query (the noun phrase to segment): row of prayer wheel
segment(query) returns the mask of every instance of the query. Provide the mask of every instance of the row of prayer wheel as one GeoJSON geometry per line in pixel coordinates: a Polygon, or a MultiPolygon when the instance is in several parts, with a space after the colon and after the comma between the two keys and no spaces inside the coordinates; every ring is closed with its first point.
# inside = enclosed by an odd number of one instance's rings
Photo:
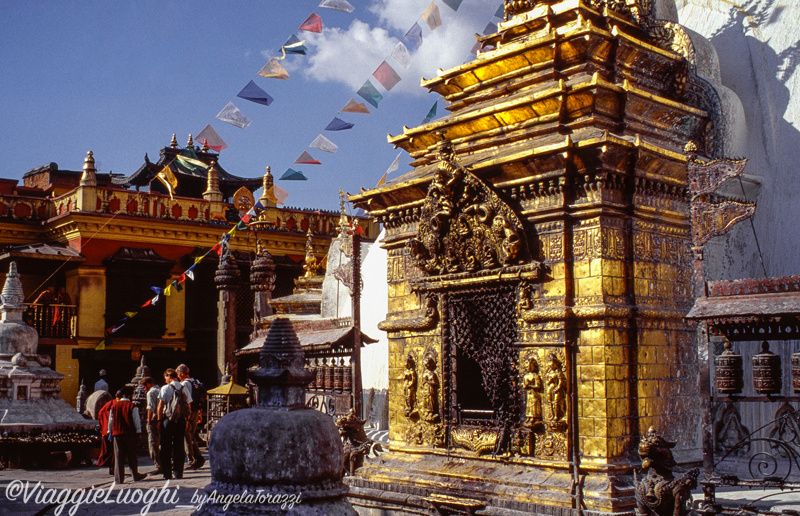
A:
{"type": "MultiPolygon", "coordinates": [[[[761,353],[752,357],[753,375],[753,385],[756,393],[769,395],[782,393],[782,372],[780,356],[769,351],[769,346],[766,341],[761,344],[761,353]]],[[[731,395],[741,393],[744,383],[743,359],[741,355],[733,353],[730,342],[725,342],[725,352],[715,358],[715,382],[717,391],[721,394],[731,395]]],[[[800,351],[791,355],[792,373],[792,385],[795,393],[800,393],[800,351]]]]}
{"type": "Polygon", "coordinates": [[[322,359],[322,364],[319,363],[319,359],[315,359],[313,366],[310,362],[307,367],[315,372],[315,379],[308,387],[312,389],[326,391],[343,392],[350,392],[352,389],[352,370],[350,365],[345,365],[343,359],[331,359],[331,364],[327,363],[327,359],[322,359]]]}

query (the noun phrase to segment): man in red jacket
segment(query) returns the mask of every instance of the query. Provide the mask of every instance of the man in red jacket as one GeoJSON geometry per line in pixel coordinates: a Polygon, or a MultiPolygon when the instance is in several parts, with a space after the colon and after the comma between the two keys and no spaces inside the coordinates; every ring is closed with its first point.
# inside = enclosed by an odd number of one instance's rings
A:
{"type": "Polygon", "coordinates": [[[97,416],[100,427],[102,437],[101,441],[100,454],[97,461],[97,466],[108,466],[110,475],[114,475],[114,459],[113,446],[108,430],[108,421],[110,410],[115,400],[111,400],[106,403],[98,412],[97,416]]]}
{"type": "Polygon", "coordinates": [[[134,481],[143,480],[147,475],[138,473],[138,463],[136,447],[137,434],[141,432],[141,427],[138,410],[133,404],[130,399],[133,393],[132,387],[125,385],[117,394],[117,399],[112,402],[108,423],[108,431],[113,436],[114,454],[115,482],[123,485],[125,476],[124,472],[125,460],[128,462],[134,481]]]}

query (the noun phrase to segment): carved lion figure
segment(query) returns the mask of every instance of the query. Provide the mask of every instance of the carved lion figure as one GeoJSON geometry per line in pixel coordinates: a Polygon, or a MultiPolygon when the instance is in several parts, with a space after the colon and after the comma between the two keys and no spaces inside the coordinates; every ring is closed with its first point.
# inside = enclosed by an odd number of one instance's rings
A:
{"type": "Polygon", "coordinates": [[[355,413],[352,408],[348,415],[339,417],[336,422],[341,437],[343,441],[344,461],[344,475],[353,475],[356,470],[363,465],[364,459],[372,453],[377,457],[377,452],[383,451],[381,445],[368,438],[364,429],[364,424],[367,420],[361,420],[355,413]]]}
{"type": "Polygon", "coordinates": [[[691,492],[697,485],[697,478],[699,474],[699,469],[695,468],[676,480],[671,469],[676,465],[671,449],[677,444],[666,440],[651,427],[639,446],[639,454],[642,459],[642,470],[646,476],[639,482],[635,475],[636,484],[635,493],[637,507],[636,512],[638,516],[685,516],[689,514],[689,507],[692,501],[691,492]]]}

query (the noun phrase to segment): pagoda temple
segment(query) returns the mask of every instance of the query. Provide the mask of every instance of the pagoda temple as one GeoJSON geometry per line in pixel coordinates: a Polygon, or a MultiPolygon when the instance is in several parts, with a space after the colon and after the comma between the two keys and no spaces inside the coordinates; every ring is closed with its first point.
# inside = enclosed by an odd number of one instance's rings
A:
{"type": "Polygon", "coordinates": [[[735,95],[718,83],[713,45],[679,26],[673,1],[505,0],[506,19],[495,33],[480,38],[481,50],[475,60],[423,81],[423,86],[448,100],[450,114],[388,139],[412,155],[414,171],[349,199],[385,224],[390,313],[380,326],[389,336],[389,451],[350,476],[351,500],[360,510],[381,509],[387,514],[431,510],[444,514],[634,514],[634,469],[641,465],[636,448],[651,426],[679,445],[672,451],[680,463],[700,459],[698,363],[694,328],[683,320],[693,302],[691,234],[685,145],[692,141],[692,152],[710,158],[722,157],[735,142],[741,108],[735,95]]]}

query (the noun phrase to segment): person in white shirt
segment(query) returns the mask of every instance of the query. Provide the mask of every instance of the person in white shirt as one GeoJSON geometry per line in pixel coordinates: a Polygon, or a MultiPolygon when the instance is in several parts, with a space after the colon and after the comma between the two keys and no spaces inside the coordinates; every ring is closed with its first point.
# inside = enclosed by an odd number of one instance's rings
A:
{"type": "Polygon", "coordinates": [[[165,385],[160,389],[157,416],[159,421],[161,468],[164,479],[183,478],[185,455],[183,442],[186,428],[186,418],[181,418],[172,422],[165,414],[165,410],[178,389],[185,393],[185,388],[180,384],[176,371],[170,367],[164,374],[165,385]]]}
{"type": "Polygon", "coordinates": [[[153,378],[148,376],[140,380],[140,385],[145,389],[146,403],[146,425],[148,436],[148,452],[155,465],[155,469],[148,474],[154,475],[162,473],[160,454],[159,421],[157,416],[160,388],[156,386],[153,378]]]}

